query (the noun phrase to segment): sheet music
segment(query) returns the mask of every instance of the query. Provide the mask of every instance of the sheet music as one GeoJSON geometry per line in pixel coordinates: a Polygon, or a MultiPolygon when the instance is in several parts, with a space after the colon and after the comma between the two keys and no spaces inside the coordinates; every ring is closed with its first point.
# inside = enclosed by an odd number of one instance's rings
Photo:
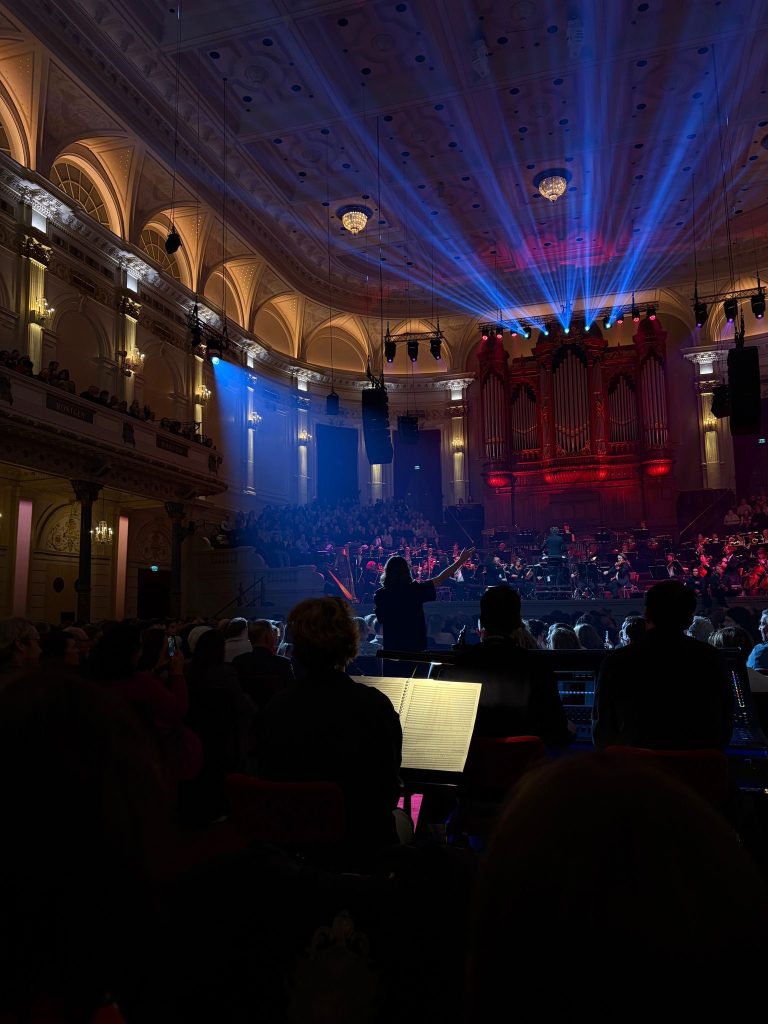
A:
{"type": "Polygon", "coordinates": [[[378,689],[389,697],[400,717],[403,734],[402,764],[403,768],[460,773],[464,769],[480,699],[481,684],[473,682],[460,682],[413,679],[396,677],[370,677],[355,677],[357,681],[378,689]]]}
{"type": "Polygon", "coordinates": [[[375,688],[390,698],[396,712],[400,715],[406,691],[411,680],[407,677],[354,676],[355,681],[375,688]]]}

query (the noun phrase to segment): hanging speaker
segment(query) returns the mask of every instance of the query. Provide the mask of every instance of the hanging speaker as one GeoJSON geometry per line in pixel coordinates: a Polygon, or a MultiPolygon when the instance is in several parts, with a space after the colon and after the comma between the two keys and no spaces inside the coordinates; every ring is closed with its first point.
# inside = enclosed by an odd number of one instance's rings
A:
{"type": "Polygon", "coordinates": [[[363,433],[367,459],[371,465],[392,463],[393,459],[393,450],[390,431],[387,391],[382,387],[372,387],[362,391],[362,405],[363,433]]]}
{"type": "Polygon", "coordinates": [[[731,409],[730,416],[730,430],[732,435],[757,435],[761,433],[761,403],[759,353],[756,346],[731,349],[728,353],[728,377],[731,409]]]}
{"type": "Polygon", "coordinates": [[[399,441],[404,444],[415,445],[418,443],[418,420],[417,416],[409,415],[398,416],[398,433],[399,441]]]}

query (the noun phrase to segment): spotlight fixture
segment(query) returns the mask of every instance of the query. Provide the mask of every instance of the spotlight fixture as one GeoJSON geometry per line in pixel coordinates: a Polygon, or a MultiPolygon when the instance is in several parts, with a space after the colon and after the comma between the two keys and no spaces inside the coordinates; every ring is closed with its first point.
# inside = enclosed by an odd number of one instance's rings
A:
{"type": "Polygon", "coordinates": [[[549,330],[546,324],[542,326],[541,330],[541,334],[546,337],[550,336],[549,335],[549,330]]]}
{"type": "Polygon", "coordinates": [[[430,339],[430,353],[436,361],[441,361],[441,337],[437,334],[430,339]]]}
{"type": "Polygon", "coordinates": [[[340,399],[338,394],[332,389],[326,397],[326,415],[331,416],[338,416],[340,411],[340,399]]]}
{"type": "Polygon", "coordinates": [[[384,351],[386,362],[390,364],[394,361],[396,354],[396,342],[389,336],[385,336],[384,351]]]}
{"type": "Polygon", "coordinates": [[[616,317],[615,323],[619,326],[623,325],[624,320],[624,316],[623,312],[619,312],[616,317]]]}
{"type": "Polygon", "coordinates": [[[180,236],[176,230],[174,225],[172,223],[171,229],[165,241],[164,246],[165,250],[168,255],[172,255],[176,253],[182,245],[182,241],[180,236]]]}
{"type": "Polygon", "coordinates": [[[356,235],[362,231],[366,226],[368,221],[372,215],[372,210],[366,206],[360,205],[348,205],[337,210],[337,215],[341,221],[344,228],[352,234],[356,235]]]}
{"type": "Polygon", "coordinates": [[[647,309],[646,314],[648,320],[652,321],[656,321],[656,310],[655,306],[650,305],[647,309]]]}
{"type": "Polygon", "coordinates": [[[586,320],[585,321],[585,331],[587,331],[587,332],[591,329],[592,325],[590,321],[586,320]]]}
{"type": "Polygon", "coordinates": [[[222,340],[217,337],[212,337],[208,340],[205,352],[206,359],[214,366],[218,365],[223,355],[224,344],[222,340]]]}
{"type": "Polygon", "coordinates": [[[488,342],[490,335],[490,331],[488,327],[481,327],[481,340],[484,342],[488,342]]]}
{"type": "Polygon", "coordinates": [[[723,311],[727,322],[732,324],[735,320],[738,312],[738,301],[734,296],[725,300],[723,304],[723,311]]]}
{"type": "Polygon", "coordinates": [[[418,360],[419,344],[417,339],[412,338],[407,341],[406,349],[408,357],[413,364],[418,360]]]}
{"type": "Polygon", "coordinates": [[[565,325],[563,333],[566,334],[566,335],[570,333],[570,325],[565,325]]]}
{"type": "Polygon", "coordinates": [[[530,339],[531,335],[531,331],[530,327],[524,327],[522,330],[522,336],[526,339],[530,339]]]}
{"type": "Polygon", "coordinates": [[[603,320],[603,327],[607,330],[611,328],[612,324],[611,320],[609,316],[605,316],[603,320]]]}
{"type": "Polygon", "coordinates": [[[501,341],[503,338],[504,329],[502,325],[498,325],[495,329],[495,334],[496,340],[501,341]]]}
{"type": "Polygon", "coordinates": [[[707,320],[708,312],[707,303],[698,299],[697,296],[694,306],[694,310],[696,326],[697,328],[701,328],[707,320]]]}
{"type": "Polygon", "coordinates": [[[750,299],[752,311],[756,319],[761,319],[764,317],[766,308],[765,293],[760,285],[756,294],[750,299]]]}
{"type": "Polygon", "coordinates": [[[570,171],[562,168],[554,168],[541,171],[533,180],[534,186],[543,197],[554,203],[565,193],[568,183],[572,177],[570,171]]]}
{"type": "Polygon", "coordinates": [[[635,323],[639,323],[640,319],[640,313],[639,308],[634,305],[633,304],[631,313],[632,317],[632,321],[635,323]]]}

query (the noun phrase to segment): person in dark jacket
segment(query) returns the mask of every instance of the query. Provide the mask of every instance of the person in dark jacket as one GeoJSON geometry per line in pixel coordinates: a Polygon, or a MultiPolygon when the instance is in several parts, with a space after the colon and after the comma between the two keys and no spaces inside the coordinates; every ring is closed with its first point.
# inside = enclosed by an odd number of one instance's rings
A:
{"type": "Polygon", "coordinates": [[[728,670],[715,649],[685,634],[693,619],[696,603],[696,595],[677,580],[667,580],[647,590],[645,612],[646,636],[629,647],[610,652],[603,661],[598,679],[593,718],[593,739],[596,747],[623,745],[659,749],[724,749],[730,741],[733,727],[733,692],[728,670]]]}
{"type": "Polygon", "coordinates": [[[402,734],[399,718],[389,698],[378,690],[352,680],[344,670],[357,654],[358,632],[348,605],[337,597],[304,600],[291,611],[287,623],[293,639],[293,659],[297,666],[297,682],[275,694],[264,709],[260,721],[257,758],[259,776],[278,781],[328,781],[338,783],[344,795],[348,841],[362,851],[370,851],[397,842],[393,812],[399,799],[402,734]]]}
{"type": "Polygon", "coordinates": [[[374,594],[374,605],[376,617],[383,626],[383,645],[385,649],[416,652],[425,650],[427,646],[427,631],[423,605],[428,602],[436,600],[436,588],[453,575],[474,554],[474,548],[469,548],[462,551],[456,560],[431,579],[423,582],[413,581],[409,563],[401,556],[392,556],[387,561],[382,579],[382,587],[374,594]]]}
{"type": "Polygon", "coordinates": [[[294,673],[290,659],[276,655],[277,643],[276,630],[268,620],[260,619],[249,624],[248,637],[252,646],[252,652],[241,654],[234,658],[232,665],[236,671],[243,689],[259,709],[263,708],[273,695],[294,681],[294,673]]]}
{"type": "Polygon", "coordinates": [[[456,648],[457,664],[442,670],[441,675],[447,679],[478,681],[482,683],[480,702],[473,736],[506,736],[537,735],[549,748],[561,748],[571,743],[574,737],[560,700],[554,675],[543,660],[534,641],[530,643],[528,634],[522,622],[520,594],[513,588],[504,585],[490,588],[482,595],[480,606],[481,644],[456,648]]]}

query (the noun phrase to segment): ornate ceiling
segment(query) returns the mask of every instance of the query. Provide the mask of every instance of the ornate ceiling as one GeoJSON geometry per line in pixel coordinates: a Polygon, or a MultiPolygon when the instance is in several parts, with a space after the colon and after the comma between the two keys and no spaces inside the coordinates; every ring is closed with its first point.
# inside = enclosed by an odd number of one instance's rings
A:
{"type": "MultiPolygon", "coordinates": [[[[694,276],[693,239],[696,234],[700,293],[723,293],[754,274],[756,261],[768,272],[768,63],[764,59],[768,12],[765,0],[585,0],[581,2],[418,0],[387,2],[288,0],[184,0],[180,20],[170,0],[50,0],[18,0],[13,9],[90,89],[167,163],[157,167],[158,190],[172,158],[176,53],[180,35],[179,169],[186,186],[219,205],[226,80],[232,258],[251,247],[308,297],[328,302],[330,273],[335,307],[377,316],[382,293],[385,313],[428,315],[435,309],[511,315],[530,302],[553,308],[597,302],[601,296],[663,286],[689,289],[694,276]],[[567,193],[554,205],[537,195],[532,180],[547,167],[564,167],[572,175],[567,193]],[[357,201],[374,211],[365,232],[351,237],[336,218],[338,207],[357,201]]],[[[65,72],[48,95],[52,113],[70,103],[65,72]]],[[[93,110],[91,135],[115,132],[103,110],[93,110]]]]}

